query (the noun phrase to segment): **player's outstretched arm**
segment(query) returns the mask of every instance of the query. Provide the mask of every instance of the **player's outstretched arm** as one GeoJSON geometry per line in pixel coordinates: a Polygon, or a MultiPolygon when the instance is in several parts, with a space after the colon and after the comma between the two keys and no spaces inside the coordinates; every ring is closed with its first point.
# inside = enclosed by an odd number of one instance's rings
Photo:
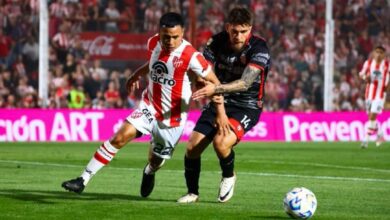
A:
{"type": "MultiPolygon", "coordinates": [[[[212,97],[213,104],[215,105],[216,111],[217,117],[216,115],[215,123],[218,129],[218,132],[224,134],[222,135],[227,135],[230,131],[229,118],[228,120],[224,106],[224,101],[223,96],[219,95],[215,95],[217,96],[212,97]]],[[[205,86],[210,85],[217,86],[215,85],[220,85],[220,82],[213,71],[210,70],[204,78],[204,80],[205,86]]]]}
{"type": "Polygon", "coordinates": [[[210,96],[214,94],[230,93],[235,92],[239,92],[248,90],[256,78],[261,72],[262,70],[258,68],[248,65],[244,70],[244,71],[241,78],[232,82],[225,84],[213,84],[208,84],[203,88],[197,91],[193,94],[193,99],[195,100],[210,96]]]}
{"type": "Polygon", "coordinates": [[[126,86],[128,93],[130,93],[137,89],[139,89],[139,81],[140,77],[146,75],[149,71],[149,62],[147,62],[140,67],[134,72],[130,75],[128,79],[127,78],[126,86]]]}

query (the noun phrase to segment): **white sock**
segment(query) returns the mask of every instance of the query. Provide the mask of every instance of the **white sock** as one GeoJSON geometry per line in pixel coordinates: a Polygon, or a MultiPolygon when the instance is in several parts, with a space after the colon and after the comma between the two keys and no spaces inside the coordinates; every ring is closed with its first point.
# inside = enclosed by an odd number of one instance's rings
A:
{"type": "Polygon", "coordinates": [[[144,170],[145,174],[149,175],[152,174],[153,174],[159,169],[162,167],[165,162],[165,160],[163,160],[160,165],[156,168],[153,168],[149,163],[145,168],[145,172],[144,170]]]}
{"type": "Polygon", "coordinates": [[[379,122],[377,122],[377,136],[378,138],[383,136],[383,132],[381,126],[380,127],[379,122]]]}
{"type": "Polygon", "coordinates": [[[369,120],[367,132],[368,136],[377,133],[378,128],[376,120],[369,120]]]}
{"type": "Polygon", "coordinates": [[[89,162],[81,176],[84,180],[84,186],[85,184],[86,186],[94,174],[95,175],[100,169],[106,165],[112,160],[119,149],[118,149],[111,145],[109,141],[106,141],[99,147],[92,158],[89,162]]]}

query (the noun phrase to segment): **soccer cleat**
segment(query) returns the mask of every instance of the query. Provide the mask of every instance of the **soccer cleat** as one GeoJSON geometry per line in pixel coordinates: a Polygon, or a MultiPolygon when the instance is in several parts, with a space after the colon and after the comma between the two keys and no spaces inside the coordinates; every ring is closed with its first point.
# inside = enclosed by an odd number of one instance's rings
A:
{"type": "Polygon", "coordinates": [[[140,193],[142,197],[148,197],[153,190],[155,182],[155,174],[145,174],[145,168],[143,171],[143,176],[142,180],[140,193]]]}
{"type": "Polygon", "coordinates": [[[218,201],[222,203],[227,202],[233,196],[234,188],[236,180],[236,175],[234,175],[234,176],[226,178],[227,177],[223,177],[220,184],[219,194],[218,201]]]}
{"type": "Polygon", "coordinates": [[[195,194],[191,193],[189,193],[185,195],[177,200],[178,203],[194,203],[198,201],[199,200],[199,196],[195,194]]]}
{"type": "Polygon", "coordinates": [[[82,177],[78,177],[78,178],[63,182],[62,185],[63,188],[69,191],[71,191],[80,194],[82,193],[85,187],[84,183],[84,179],[82,177]]]}
{"type": "Polygon", "coordinates": [[[368,148],[368,142],[361,142],[361,145],[360,145],[362,149],[364,149],[368,148]]]}
{"type": "Polygon", "coordinates": [[[376,142],[376,147],[379,147],[384,141],[384,139],[383,134],[378,134],[376,142]]]}

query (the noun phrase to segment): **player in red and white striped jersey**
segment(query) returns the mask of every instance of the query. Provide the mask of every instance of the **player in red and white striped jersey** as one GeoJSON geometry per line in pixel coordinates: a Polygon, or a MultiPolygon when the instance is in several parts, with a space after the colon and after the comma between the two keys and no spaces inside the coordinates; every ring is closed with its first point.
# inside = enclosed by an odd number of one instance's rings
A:
{"type": "Polygon", "coordinates": [[[376,146],[379,146],[383,141],[383,134],[381,129],[377,121],[377,115],[381,113],[383,109],[386,98],[386,91],[388,86],[390,74],[389,60],[385,59],[385,48],[381,46],[377,46],[373,52],[373,57],[365,61],[364,65],[359,75],[366,83],[365,98],[366,104],[366,108],[368,115],[369,120],[365,140],[361,143],[362,148],[367,148],[370,135],[377,134],[376,146]]]}
{"type": "MultiPolygon", "coordinates": [[[[100,146],[80,177],[65,182],[61,185],[66,189],[80,194],[88,182],[101,168],[109,163],[118,151],[130,141],[144,134],[150,134],[152,138],[149,154],[149,161],[144,169],[141,187],[141,196],[146,197],[152,192],[154,185],[155,172],[163,165],[165,159],[170,159],[183,131],[191,96],[191,78],[201,77],[205,80],[215,84],[219,84],[218,80],[205,58],[188,43],[183,38],[184,31],[183,27],[184,23],[182,17],[176,13],[167,13],[161,17],[159,33],[148,40],[147,46],[150,53],[150,60],[134,72],[127,82],[129,92],[138,88],[138,81],[140,77],[148,75],[149,83],[143,94],[143,98],[138,107],[127,118],[120,129],[110,140],[105,142],[100,146]],[[189,73],[195,73],[194,77],[189,73]]],[[[221,126],[226,132],[229,127],[222,103],[216,104],[221,126]]]]}

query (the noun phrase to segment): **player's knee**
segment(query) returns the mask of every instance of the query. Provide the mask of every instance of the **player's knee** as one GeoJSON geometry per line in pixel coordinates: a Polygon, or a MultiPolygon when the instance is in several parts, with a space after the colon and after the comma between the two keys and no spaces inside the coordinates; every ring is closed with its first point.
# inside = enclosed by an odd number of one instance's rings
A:
{"type": "Polygon", "coordinates": [[[113,138],[110,141],[111,144],[115,147],[119,149],[120,148],[121,148],[126,145],[127,141],[124,135],[120,134],[115,134],[113,138]]]}
{"type": "Polygon", "coordinates": [[[223,140],[217,138],[215,139],[214,139],[213,143],[214,149],[218,156],[221,157],[221,156],[224,157],[224,156],[229,154],[231,149],[232,148],[223,141],[223,140]]]}
{"type": "Polygon", "coordinates": [[[190,158],[195,158],[199,156],[198,153],[198,151],[196,147],[197,145],[190,141],[190,143],[189,141],[186,147],[186,156],[190,158]]]}

